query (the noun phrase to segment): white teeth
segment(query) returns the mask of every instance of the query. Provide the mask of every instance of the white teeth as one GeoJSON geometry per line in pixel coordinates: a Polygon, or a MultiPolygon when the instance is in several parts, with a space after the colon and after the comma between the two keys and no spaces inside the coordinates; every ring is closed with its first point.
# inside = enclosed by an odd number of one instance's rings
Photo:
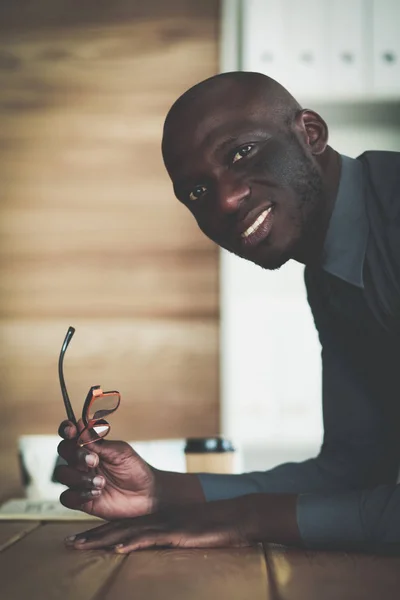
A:
{"type": "Polygon", "coordinates": [[[259,228],[266,218],[267,216],[270,212],[272,208],[272,206],[271,206],[260,214],[253,224],[246,229],[241,235],[241,237],[245,238],[249,236],[259,228]]]}

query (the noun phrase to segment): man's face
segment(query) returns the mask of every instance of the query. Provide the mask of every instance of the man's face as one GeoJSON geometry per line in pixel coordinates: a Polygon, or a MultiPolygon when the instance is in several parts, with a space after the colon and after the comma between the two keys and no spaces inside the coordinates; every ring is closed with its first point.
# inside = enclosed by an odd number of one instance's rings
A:
{"type": "Polygon", "coordinates": [[[163,147],[165,163],[173,184],[176,196],[192,213],[202,231],[219,246],[266,269],[275,269],[307,248],[307,240],[317,225],[323,187],[319,168],[293,131],[287,126],[274,123],[264,106],[256,103],[241,107],[234,101],[213,109],[204,105],[186,111],[166,129],[163,147]]]}

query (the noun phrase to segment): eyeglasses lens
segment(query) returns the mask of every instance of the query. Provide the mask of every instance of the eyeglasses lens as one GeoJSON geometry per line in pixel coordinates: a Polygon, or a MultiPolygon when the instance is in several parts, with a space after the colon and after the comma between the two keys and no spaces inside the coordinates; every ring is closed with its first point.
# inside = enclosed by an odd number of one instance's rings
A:
{"type": "Polygon", "coordinates": [[[89,406],[87,416],[88,421],[96,420],[105,418],[112,413],[118,408],[120,400],[119,394],[111,392],[95,396],[89,406]]]}

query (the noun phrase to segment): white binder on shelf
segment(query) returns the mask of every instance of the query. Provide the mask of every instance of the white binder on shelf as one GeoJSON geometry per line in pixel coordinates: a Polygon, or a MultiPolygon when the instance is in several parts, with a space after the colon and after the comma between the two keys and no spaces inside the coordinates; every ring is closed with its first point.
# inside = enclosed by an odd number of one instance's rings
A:
{"type": "Polygon", "coordinates": [[[326,15],[326,5],[324,0],[283,0],[282,4],[285,12],[285,50],[289,64],[288,77],[288,88],[300,101],[322,97],[326,96],[327,87],[330,83],[327,71],[327,52],[325,19],[326,15]]]}
{"type": "Polygon", "coordinates": [[[242,14],[242,43],[241,64],[242,70],[260,72],[265,74],[285,85],[287,78],[288,64],[285,49],[285,15],[284,6],[281,0],[249,0],[243,5],[242,14]]]}
{"type": "Polygon", "coordinates": [[[373,0],[372,30],[373,66],[373,92],[376,96],[391,97],[400,97],[400,0],[373,0]]]}
{"type": "Polygon", "coordinates": [[[334,98],[355,99],[371,92],[368,84],[368,32],[367,21],[368,17],[366,4],[364,0],[333,0],[323,0],[326,7],[326,18],[327,32],[326,41],[328,54],[326,67],[329,79],[327,92],[334,98]]]}
{"type": "Polygon", "coordinates": [[[348,102],[393,100],[400,97],[400,0],[277,0],[237,0],[234,4],[237,10],[238,68],[249,71],[258,71],[270,76],[284,85],[302,104],[310,104],[315,101],[331,102],[340,101],[348,102]]]}

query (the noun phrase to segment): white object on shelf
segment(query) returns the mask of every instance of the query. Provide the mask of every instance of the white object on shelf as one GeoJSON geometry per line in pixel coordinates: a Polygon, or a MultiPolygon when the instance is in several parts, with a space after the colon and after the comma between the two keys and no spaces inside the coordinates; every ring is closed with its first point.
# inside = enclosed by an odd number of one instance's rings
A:
{"type": "Polygon", "coordinates": [[[328,88],[335,98],[346,94],[350,97],[360,97],[370,88],[369,84],[371,79],[368,69],[370,62],[368,38],[368,17],[367,6],[364,0],[334,0],[328,2],[326,18],[327,34],[325,42],[327,46],[327,67],[326,71],[328,88]]]}
{"type": "Polygon", "coordinates": [[[285,84],[293,94],[305,99],[309,97],[320,97],[326,93],[326,89],[329,85],[327,72],[328,50],[326,24],[325,20],[326,12],[326,0],[283,0],[284,20],[285,43],[282,50],[287,56],[287,72],[285,76],[285,84]]]}
{"type": "Polygon", "coordinates": [[[236,36],[236,42],[238,59],[236,68],[265,73],[280,82],[302,103],[318,100],[325,101],[360,101],[391,100],[400,97],[400,0],[283,0],[225,0],[222,13],[226,23],[222,30],[226,38],[229,22],[229,38],[236,36]]]}
{"type": "Polygon", "coordinates": [[[373,68],[373,89],[376,96],[384,95],[400,97],[400,0],[373,0],[372,26],[373,68]]]}
{"type": "Polygon", "coordinates": [[[288,72],[288,64],[285,49],[285,23],[283,5],[282,0],[248,0],[242,12],[242,28],[242,54],[240,62],[243,70],[267,73],[283,85],[287,84],[288,72]]]}

